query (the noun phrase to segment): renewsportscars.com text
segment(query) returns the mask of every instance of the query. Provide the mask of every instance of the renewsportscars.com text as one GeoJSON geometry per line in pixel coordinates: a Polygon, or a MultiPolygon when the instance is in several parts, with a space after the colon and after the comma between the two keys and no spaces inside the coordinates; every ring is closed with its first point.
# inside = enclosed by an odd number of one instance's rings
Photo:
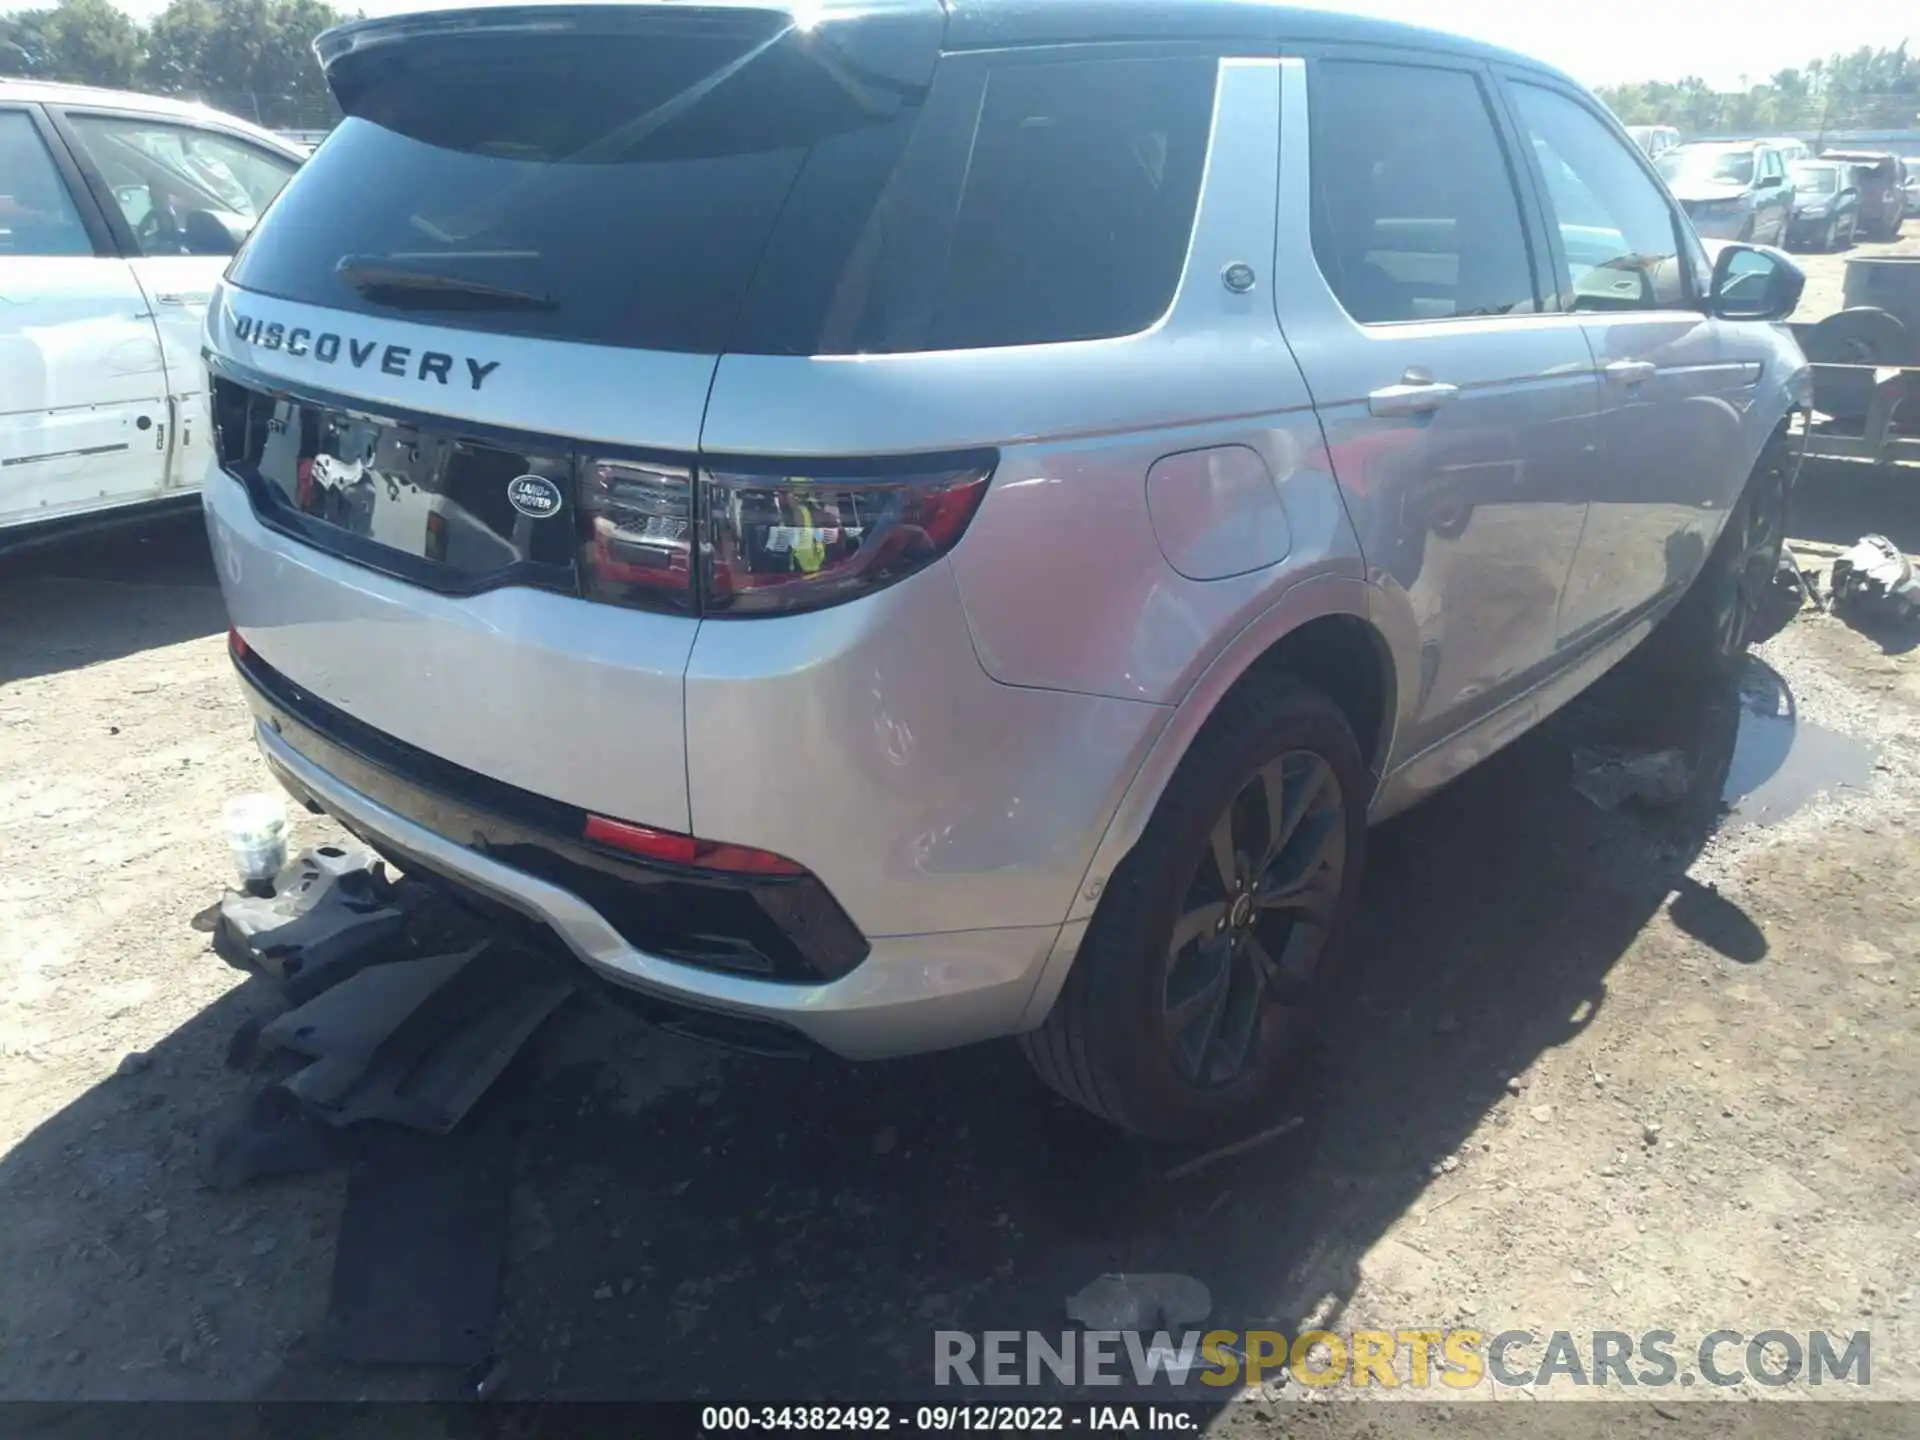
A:
{"type": "Polygon", "coordinates": [[[1671,1330],[1567,1332],[1498,1331],[1436,1327],[1336,1332],[1312,1329],[1291,1337],[1279,1331],[1136,1332],[1132,1331],[937,1331],[934,1338],[935,1384],[945,1386],[1253,1386],[1287,1377],[1303,1385],[1468,1390],[1486,1382],[1505,1387],[1595,1386],[1628,1389],[1695,1386],[1871,1384],[1870,1333],[1717,1330],[1687,1341],[1671,1330]]]}

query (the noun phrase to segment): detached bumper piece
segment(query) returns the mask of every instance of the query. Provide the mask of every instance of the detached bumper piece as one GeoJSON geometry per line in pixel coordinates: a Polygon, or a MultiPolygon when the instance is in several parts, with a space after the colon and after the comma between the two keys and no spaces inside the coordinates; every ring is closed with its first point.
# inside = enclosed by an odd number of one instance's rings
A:
{"type": "Polygon", "coordinates": [[[508,1177],[517,1107],[495,1103],[461,1125],[531,1036],[573,994],[580,971],[570,962],[481,920],[441,886],[411,877],[392,884],[371,854],[323,846],[295,857],[264,895],[227,894],[219,909],[215,944],[225,958],[276,985],[293,1005],[264,1022],[251,1020],[229,1047],[229,1062],[280,1076],[245,1095],[203,1133],[202,1174],[216,1188],[351,1163],[348,1194],[335,1260],[325,1344],[336,1359],[369,1363],[477,1366],[491,1354],[504,1258],[508,1177]]]}
{"type": "MultiPolygon", "coordinates": [[[[757,978],[815,984],[839,979],[868,957],[870,944],[818,878],[794,866],[794,873],[753,873],[641,856],[604,838],[608,831],[653,834],[505,784],[439,758],[373,728],[305,691],[242,645],[234,644],[231,654],[255,716],[313,764],[370,799],[425,828],[579,896],[637,948],[684,963],[757,978]]],[[[277,776],[295,796],[314,802],[291,775],[277,776]]]]}
{"type": "Polygon", "coordinates": [[[288,1091],[336,1127],[377,1119],[436,1134],[447,1134],[495,1081],[527,1039],[572,992],[572,983],[549,964],[525,950],[482,942],[462,952],[370,967],[277,1019],[262,1032],[262,1043],[312,1058],[312,1062],[282,1082],[288,1091]]]}
{"type": "MultiPolygon", "coordinates": [[[[231,963],[274,981],[292,1007],[263,1024],[249,1023],[228,1049],[232,1063],[292,1070],[277,1086],[315,1118],[336,1127],[377,1119],[440,1135],[452,1130],[539,1026],[575,989],[573,969],[546,952],[481,935],[482,925],[435,885],[411,880],[394,885],[371,854],[327,846],[298,854],[275,879],[270,896],[228,893],[219,908],[214,947],[231,963]]],[[[209,1179],[228,1186],[287,1166],[288,1111],[278,1103],[237,1116],[209,1157],[209,1179]],[[278,1150],[250,1165],[245,1130],[262,1126],[278,1150]]]]}
{"type": "Polygon", "coordinates": [[[214,949],[232,965],[258,973],[278,983],[292,1003],[301,1004],[366,966],[401,957],[405,916],[382,866],[368,854],[327,845],[301,854],[274,881],[271,895],[229,893],[220,905],[214,932],[214,949]]]}

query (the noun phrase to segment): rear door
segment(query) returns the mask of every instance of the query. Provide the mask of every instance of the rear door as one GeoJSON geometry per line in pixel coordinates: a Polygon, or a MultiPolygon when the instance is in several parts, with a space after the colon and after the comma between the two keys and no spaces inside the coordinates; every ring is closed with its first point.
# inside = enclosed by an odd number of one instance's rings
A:
{"type": "Polygon", "coordinates": [[[57,519],[136,501],[158,493],[165,479],[165,375],[156,330],[140,288],[83,187],[73,163],[37,106],[0,106],[0,527],[57,519]]]}
{"type": "Polygon", "coordinates": [[[1311,52],[1305,73],[1308,137],[1302,146],[1289,107],[1282,122],[1282,229],[1299,237],[1276,277],[1276,307],[1321,415],[1333,467],[1353,514],[1368,566],[1417,632],[1421,669],[1408,742],[1418,752],[1515,696],[1556,665],[1554,615],[1585,512],[1597,441],[1598,399],[1591,354],[1577,320],[1543,311],[1545,274],[1523,206],[1514,136],[1492,99],[1489,75],[1475,63],[1371,49],[1311,52]],[[1285,221],[1310,209],[1310,226],[1285,221]]]}
{"type": "Polygon", "coordinates": [[[53,120],[69,144],[152,309],[160,336],[169,383],[169,488],[198,486],[206,463],[206,368],[201,352],[208,302],[234,251],[298,167],[292,160],[222,130],[131,112],[85,107],[58,107],[53,120]]]}
{"type": "Polygon", "coordinates": [[[1601,375],[1604,407],[1599,473],[1558,619],[1559,643],[1570,646],[1603,635],[1690,580],[1702,559],[1718,508],[1738,489],[1739,418],[1759,369],[1722,355],[1718,332],[1701,307],[1705,257],[1639,155],[1586,98],[1529,72],[1512,72],[1504,81],[1551,224],[1549,240],[1561,302],[1584,331],[1601,375]]]}

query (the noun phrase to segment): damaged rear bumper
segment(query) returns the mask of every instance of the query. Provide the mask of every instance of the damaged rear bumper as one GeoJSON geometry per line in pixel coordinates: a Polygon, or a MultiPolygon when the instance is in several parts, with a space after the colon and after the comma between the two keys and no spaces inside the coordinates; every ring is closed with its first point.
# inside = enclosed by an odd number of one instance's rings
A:
{"type": "MultiPolygon", "coordinates": [[[[676,1005],[789,1029],[847,1058],[876,1058],[941,1049],[1025,1029],[1028,1002],[1061,934],[1060,927],[1024,927],[874,938],[860,937],[826,893],[792,902],[809,911],[795,925],[792,904],[780,912],[788,951],[769,941],[749,948],[783,955],[761,975],[729,973],[711,956],[696,964],[634,941],[647,932],[649,907],[684,903],[685,894],[648,894],[655,876],[609,874],[605,860],[565,841],[559,826],[500,812],[381,764],[378,734],[328,734],[336,717],[249,655],[234,659],[256,719],[256,741],[271,770],[294,797],[311,803],[402,866],[427,872],[539,921],[595,972],[619,985],[676,1005]]],[[[767,906],[764,896],[724,893],[709,898],[731,912],[730,929],[752,935],[755,922],[739,912],[767,906]]]]}

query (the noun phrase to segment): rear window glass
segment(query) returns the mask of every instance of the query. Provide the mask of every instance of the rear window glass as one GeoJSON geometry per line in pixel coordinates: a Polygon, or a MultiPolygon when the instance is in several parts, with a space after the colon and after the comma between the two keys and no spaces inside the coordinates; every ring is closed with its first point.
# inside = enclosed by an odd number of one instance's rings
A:
{"type": "Polygon", "coordinates": [[[876,94],[817,61],[786,32],[755,33],[751,13],[726,31],[691,26],[657,35],[424,40],[436,63],[364,68],[340,88],[349,116],[301,171],[237,261],[232,277],[241,287],[310,304],[546,338],[695,353],[868,353],[1084,339],[1139,331],[1165,312],[1183,267],[1210,130],[1215,61],[1204,57],[1093,59],[1053,64],[943,65],[928,94],[876,94]]]}

